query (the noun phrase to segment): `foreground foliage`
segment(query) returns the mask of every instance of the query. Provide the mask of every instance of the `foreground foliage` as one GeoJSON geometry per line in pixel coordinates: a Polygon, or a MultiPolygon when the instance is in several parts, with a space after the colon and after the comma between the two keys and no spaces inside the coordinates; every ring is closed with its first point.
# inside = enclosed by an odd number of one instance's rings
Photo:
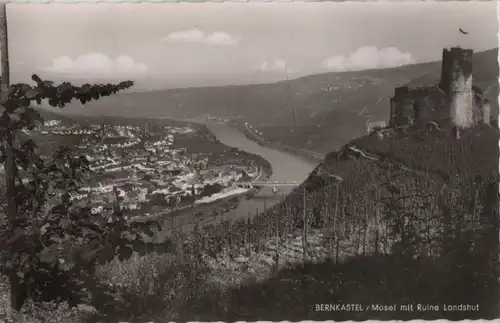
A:
{"type": "Polygon", "coordinates": [[[36,301],[71,300],[77,303],[86,297],[85,281],[90,279],[96,262],[111,260],[116,254],[125,257],[132,253],[133,244],[140,244],[146,253],[146,245],[152,241],[144,233],[128,225],[118,211],[115,218],[106,219],[91,215],[88,201],[76,203],[70,197],[70,193],[78,190],[86,179],[89,171],[89,162],[85,157],[76,155],[71,149],[62,147],[48,158],[43,158],[37,154],[37,148],[35,142],[29,138],[22,141],[16,136],[20,130],[31,130],[43,120],[37,110],[30,106],[34,102],[40,103],[46,99],[51,106],[62,108],[73,99],[77,99],[83,104],[131,87],[133,82],[127,81],[116,84],[95,85],[85,84],[79,87],[66,82],[56,86],[52,82],[43,80],[33,74],[34,87],[28,84],[16,84],[9,86],[8,95],[3,97],[0,121],[0,139],[11,139],[4,142],[0,159],[8,175],[14,176],[15,186],[12,192],[7,191],[5,195],[14,194],[15,213],[13,218],[2,218],[0,233],[2,241],[1,266],[2,272],[10,277],[11,302],[14,309],[20,309],[27,298],[31,298],[36,301]],[[8,165],[8,155],[12,151],[13,166],[8,165]]]}

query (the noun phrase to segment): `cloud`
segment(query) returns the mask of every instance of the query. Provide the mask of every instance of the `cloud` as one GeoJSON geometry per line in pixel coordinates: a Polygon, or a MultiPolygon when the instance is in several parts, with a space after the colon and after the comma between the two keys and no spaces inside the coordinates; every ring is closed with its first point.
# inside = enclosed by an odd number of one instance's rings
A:
{"type": "Polygon", "coordinates": [[[361,47],[347,56],[338,55],[327,59],[322,62],[322,67],[339,72],[383,68],[395,67],[415,63],[415,61],[410,53],[404,53],[394,47],[379,48],[372,46],[364,46],[366,47],[361,47]]]}
{"type": "Polygon", "coordinates": [[[271,61],[265,61],[256,67],[261,71],[266,72],[295,72],[295,70],[288,67],[285,61],[281,59],[275,59],[271,61]]]}
{"type": "Polygon", "coordinates": [[[146,74],[149,68],[143,63],[137,62],[129,56],[122,55],[113,60],[101,53],[89,53],[77,57],[73,59],[67,56],[61,56],[53,60],[52,65],[43,69],[45,71],[57,73],[76,74],[88,76],[93,75],[106,76],[129,75],[135,75],[146,74]]]}
{"type": "Polygon", "coordinates": [[[192,29],[181,31],[171,33],[162,39],[162,41],[181,43],[200,43],[214,45],[235,45],[239,43],[242,37],[229,34],[222,31],[218,31],[210,33],[206,33],[196,28],[192,28],[192,29]]]}

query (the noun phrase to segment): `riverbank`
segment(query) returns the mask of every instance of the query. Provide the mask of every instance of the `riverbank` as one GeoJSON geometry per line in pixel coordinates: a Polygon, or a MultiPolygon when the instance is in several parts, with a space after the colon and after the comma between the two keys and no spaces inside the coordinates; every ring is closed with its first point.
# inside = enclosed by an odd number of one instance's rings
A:
{"type": "MultiPolygon", "coordinates": [[[[160,227],[159,240],[164,240],[173,229],[187,231],[191,229],[196,223],[204,225],[216,220],[221,216],[228,211],[236,208],[241,201],[245,201],[251,198],[260,191],[260,188],[254,188],[243,190],[236,186],[228,188],[216,196],[204,199],[205,203],[201,203],[202,199],[199,199],[193,208],[190,203],[177,207],[179,208],[166,210],[147,215],[137,216],[129,220],[140,226],[152,224],[160,227]]],[[[272,166],[266,159],[259,155],[246,151],[240,147],[236,147],[228,145],[220,141],[218,137],[204,124],[199,122],[190,123],[204,139],[204,143],[201,147],[199,143],[191,141],[185,141],[181,143],[192,150],[197,148],[206,153],[210,152],[210,146],[217,147],[223,146],[225,153],[221,155],[219,159],[209,159],[209,165],[223,165],[227,163],[226,157],[239,163],[254,166],[258,166],[259,172],[257,176],[249,181],[267,181],[273,175],[273,170],[272,166]]]]}
{"type": "Polygon", "coordinates": [[[206,125],[197,123],[198,129],[206,135],[212,142],[223,145],[227,147],[236,154],[243,155],[245,159],[252,161],[259,166],[261,173],[260,175],[262,176],[261,180],[265,178],[269,178],[272,173],[272,165],[265,159],[261,156],[257,154],[250,153],[237,147],[234,147],[223,144],[215,135],[206,125]]]}
{"type": "Polygon", "coordinates": [[[279,143],[269,141],[265,139],[249,129],[244,123],[240,122],[233,122],[229,124],[235,128],[242,133],[249,139],[253,141],[262,146],[282,151],[287,153],[292,154],[308,162],[317,163],[322,162],[326,154],[324,154],[317,152],[305,150],[293,147],[279,143]]]}
{"type": "MultiPolygon", "coordinates": [[[[191,204],[172,210],[130,219],[130,222],[137,223],[138,226],[146,225],[147,226],[155,221],[159,227],[160,231],[157,237],[158,241],[163,241],[168,238],[173,230],[179,230],[187,232],[193,229],[196,224],[201,225],[206,225],[228,217],[223,217],[226,213],[237,208],[240,203],[252,199],[262,188],[251,188],[245,189],[237,187],[214,195],[208,198],[203,198],[196,201],[194,208],[191,204]]],[[[259,175],[252,181],[267,181],[272,173],[268,170],[261,170],[259,175]]]]}
{"type": "MultiPolygon", "coordinates": [[[[188,231],[194,228],[195,224],[202,226],[228,220],[233,221],[250,218],[280,202],[294,187],[284,186],[278,187],[275,193],[270,186],[261,188],[253,194],[245,194],[228,198],[208,205],[198,206],[194,209],[188,208],[161,216],[163,223],[161,237],[166,237],[173,228],[182,228],[182,231],[188,231]]],[[[318,163],[296,155],[285,151],[263,146],[250,139],[238,129],[226,123],[216,122],[209,120],[193,119],[195,120],[185,120],[206,127],[218,142],[246,154],[259,157],[263,164],[267,164],[259,181],[294,181],[301,182],[305,180],[318,163]]]]}

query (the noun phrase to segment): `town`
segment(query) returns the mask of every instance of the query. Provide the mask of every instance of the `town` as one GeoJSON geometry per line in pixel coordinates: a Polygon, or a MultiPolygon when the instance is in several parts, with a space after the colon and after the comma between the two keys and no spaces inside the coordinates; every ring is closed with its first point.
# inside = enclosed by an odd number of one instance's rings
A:
{"type": "Polygon", "coordinates": [[[136,122],[117,124],[71,122],[54,119],[47,120],[28,135],[37,138],[46,158],[49,152],[44,145],[56,142],[70,146],[89,161],[91,173],[85,178],[85,185],[79,189],[77,193],[70,193],[72,201],[87,202],[91,209],[92,214],[110,217],[118,208],[127,219],[158,214],[165,214],[193,204],[205,204],[212,203],[232,197],[257,191],[252,187],[241,188],[238,183],[258,180],[264,174],[256,158],[239,150],[221,145],[204,127],[185,125],[171,125],[165,120],[164,125],[136,122]],[[204,151],[199,149],[200,144],[205,147],[204,151]]]}

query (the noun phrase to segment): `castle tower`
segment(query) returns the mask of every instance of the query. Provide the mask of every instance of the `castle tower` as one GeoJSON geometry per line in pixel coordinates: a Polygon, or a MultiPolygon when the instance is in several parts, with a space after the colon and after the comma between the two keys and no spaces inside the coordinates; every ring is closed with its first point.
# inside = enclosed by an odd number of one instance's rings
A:
{"type": "Polygon", "coordinates": [[[474,122],[473,111],[472,71],[472,61],[473,49],[463,49],[459,47],[455,47],[450,49],[443,49],[441,80],[439,86],[446,94],[447,100],[448,114],[453,124],[460,128],[466,128],[472,126],[474,122]]]}

